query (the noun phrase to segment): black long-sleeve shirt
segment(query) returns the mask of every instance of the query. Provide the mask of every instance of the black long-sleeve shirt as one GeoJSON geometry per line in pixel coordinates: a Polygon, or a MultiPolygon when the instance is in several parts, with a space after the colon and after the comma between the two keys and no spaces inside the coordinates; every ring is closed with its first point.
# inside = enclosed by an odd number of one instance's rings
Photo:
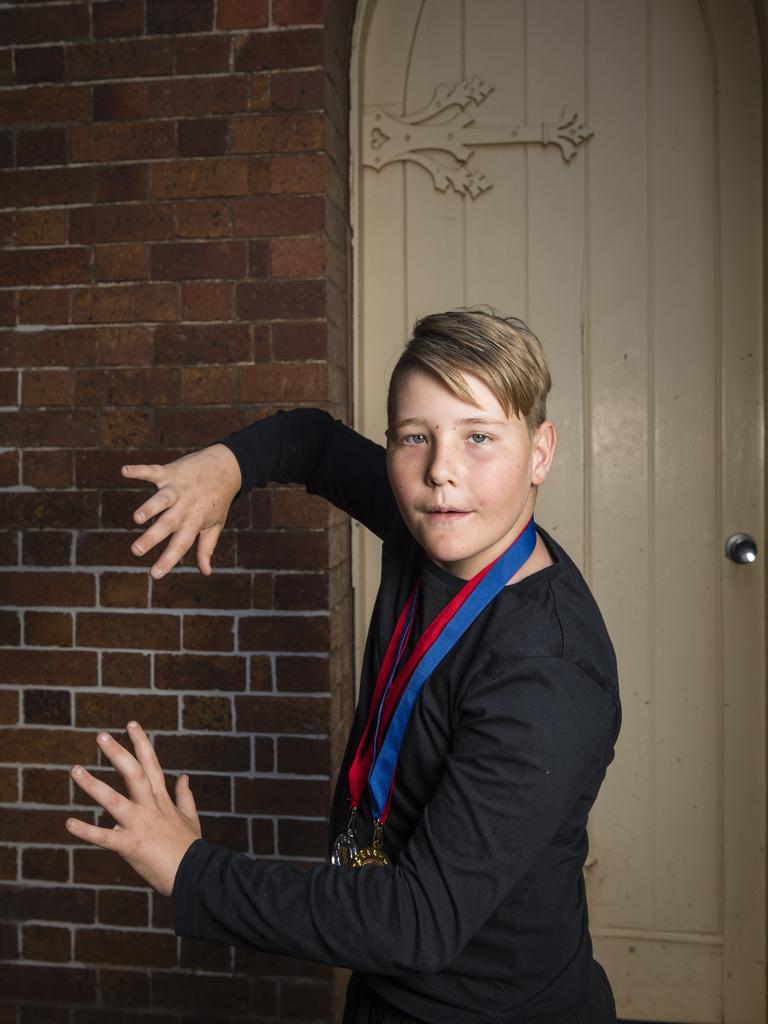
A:
{"type": "MultiPolygon", "coordinates": [[[[419,695],[403,741],[384,841],[393,866],[352,871],[324,864],[305,871],[281,862],[255,859],[200,840],[192,844],[178,869],[173,896],[177,933],[356,968],[383,997],[410,1015],[436,1024],[547,1021],[584,1000],[592,955],[582,870],[587,851],[586,819],[612,757],[621,717],[615,659],[601,615],[578,569],[553,539],[538,529],[555,563],[500,592],[436,669],[419,695]]],[[[302,483],[361,521],[383,540],[381,582],[366,643],[359,703],[332,807],[330,838],[345,829],[348,813],[347,770],[367,718],[376,675],[397,617],[421,572],[421,601],[413,632],[416,638],[464,583],[430,561],[402,522],[387,478],[384,449],[319,410],[299,410],[267,418],[226,439],[240,465],[244,490],[270,481],[302,483]]],[[[365,797],[356,823],[364,844],[371,839],[371,809],[365,797]]]]}

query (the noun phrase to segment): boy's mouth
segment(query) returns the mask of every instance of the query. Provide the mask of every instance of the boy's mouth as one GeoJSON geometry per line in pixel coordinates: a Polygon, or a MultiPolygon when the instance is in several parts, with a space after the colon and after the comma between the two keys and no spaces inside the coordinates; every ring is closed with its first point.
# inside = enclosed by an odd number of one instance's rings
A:
{"type": "Polygon", "coordinates": [[[432,519],[439,520],[448,521],[452,519],[456,519],[469,514],[469,511],[447,506],[437,506],[425,509],[427,513],[432,519]]]}

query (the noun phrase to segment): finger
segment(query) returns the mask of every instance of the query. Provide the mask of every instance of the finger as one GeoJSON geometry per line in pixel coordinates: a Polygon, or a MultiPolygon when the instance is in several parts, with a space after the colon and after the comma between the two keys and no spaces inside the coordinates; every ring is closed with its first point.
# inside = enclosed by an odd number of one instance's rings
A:
{"type": "Polygon", "coordinates": [[[193,793],[192,793],[188,775],[182,775],[176,780],[175,789],[176,803],[178,808],[190,821],[199,835],[201,831],[199,818],[193,793]]]}
{"type": "Polygon", "coordinates": [[[161,477],[164,477],[165,467],[158,464],[128,464],[121,467],[121,474],[126,478],[146,481],[160,486],[161,477]]]}
{"type": "Polygon", "coordinates": [[[177,502],[178,498],[178,491],[169,485],[165,485],[134,511],[133,516],[134,521],[140,524],[155,516],[159,515],[177,502]]]}
{"type": "Polygon", "coordinates": [[[141,764],[119,743],[107,733],[100,733],[97,739],[98,745],[118,772],[126,782],[130,797],[139,803],[146,803],[147,799],[152,797],[153,788],[149,779],[141,764]]]}
{"type": "Polygon", "coordinates": [[[195,530],[185,529],[174,534],[161,556],[150,570],[151,577],[157,580],[167,574],[182,558],[191,547],[194,542],[196,534],[195,530]]]}
{"type": "Polygon", "coordinates": [[[132,742],[137,759],[149,782],[155,795],[167,795],[164,775],[153,746],[146,733],[137,721],[132,721],[127,724],[127,730],[132,742]]]}
{"type": "Polygon", "coordinates": [[[171,535],[178,526],[178,522],[174,514],[167,509],[147,530],[132,543],[131,550],[134,555],[141,556],[171,535]]]}
{"type": "Polygon", "coordinates": [[[77,785],[90,797],[103,807],[115,821],[125,818],[130,811],[130,802],[112,787],[95,777],[80,765],[75,765],[71,771],[72,777],[77,785]]]}
{"type": "Polygon", "coordinates": [[[219,538],[223,529],[223,523],[217,523],[200,532],[197,545],[197,563],[200,570],[204,575],[210,575],[212,571],[211,564],[211,558],[219,538]]]}
{"type": "Polygon", "coordinates": [[[95,826],[74,818],[69,818],[64,825],[69,833],[92,844],[120,853],[125,839],[120,835],[120,831],[95,826]]]}

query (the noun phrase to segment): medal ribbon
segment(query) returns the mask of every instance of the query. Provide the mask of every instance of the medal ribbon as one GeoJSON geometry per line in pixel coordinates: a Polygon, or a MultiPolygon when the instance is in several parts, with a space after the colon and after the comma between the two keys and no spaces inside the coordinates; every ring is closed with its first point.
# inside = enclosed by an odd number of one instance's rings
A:
{"type": "Polygon", "coordinates": [[[531,555],[536,543],[535,525],[532,518],[510,547],[468,581],[425,630],[405,664],[400,668],[399,661],[412,628],[419,591],[419,580],[415,585],[398,619],[378,675],[368,720],[349,772],[350,799],[353,809],[358,806],[367,782],[371,791],[372,812],[375,820],[383,824],[388,814],[398,757],[409,718],[422,687],[434,670],[475,620],[531,555]],[[377,750],[378,735],[382,727],[387,731],[381,748],[377,750]],[[377,723],[373,743],[367,743],[373,721],[377,723]]]}

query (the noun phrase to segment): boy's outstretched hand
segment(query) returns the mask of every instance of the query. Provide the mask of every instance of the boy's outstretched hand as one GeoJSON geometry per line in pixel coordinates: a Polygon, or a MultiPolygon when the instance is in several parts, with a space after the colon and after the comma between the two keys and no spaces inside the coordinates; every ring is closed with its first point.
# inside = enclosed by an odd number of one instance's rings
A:
{"type": "Polygon", "coordinates": [[[70,772],[76,783],[108,812],[117,824],[111,829],[91,825],[74,818],[68,819],[66,826],[70,833],[86,841],[119,854],[158,892],[167,896],[171,894],[177,869],[188,847],[201,836],[200,824],[187,776],[181,776],[176,785],[176,804],[167,793],[163,772],[151,743],[143,729],[134,721],[127,726],[136,754],[135,758],[119,743],[106,733],[99,733],[98,745],[126,782],[128,791],[127,798],[77,764],[70,772]]]}
{"type": "Polygon", "coordinates": [[[216,444],[164,465],[127,465],[122,467],[122,475],[129,479],[147,481],[157,486],[158,491],[134,512],[134,521],[141,526],[154,516],[158,518],[132,545],[131,552],[140,557],[170,535],[171,540],[150,571],[153,578],[159,579],[172,569],[197,539],[197,565],[205,576],[211,573],[211,556],[223,528],[231,503],[241,487],[241,474],[236,458],[225,445],[216,444]]]}

